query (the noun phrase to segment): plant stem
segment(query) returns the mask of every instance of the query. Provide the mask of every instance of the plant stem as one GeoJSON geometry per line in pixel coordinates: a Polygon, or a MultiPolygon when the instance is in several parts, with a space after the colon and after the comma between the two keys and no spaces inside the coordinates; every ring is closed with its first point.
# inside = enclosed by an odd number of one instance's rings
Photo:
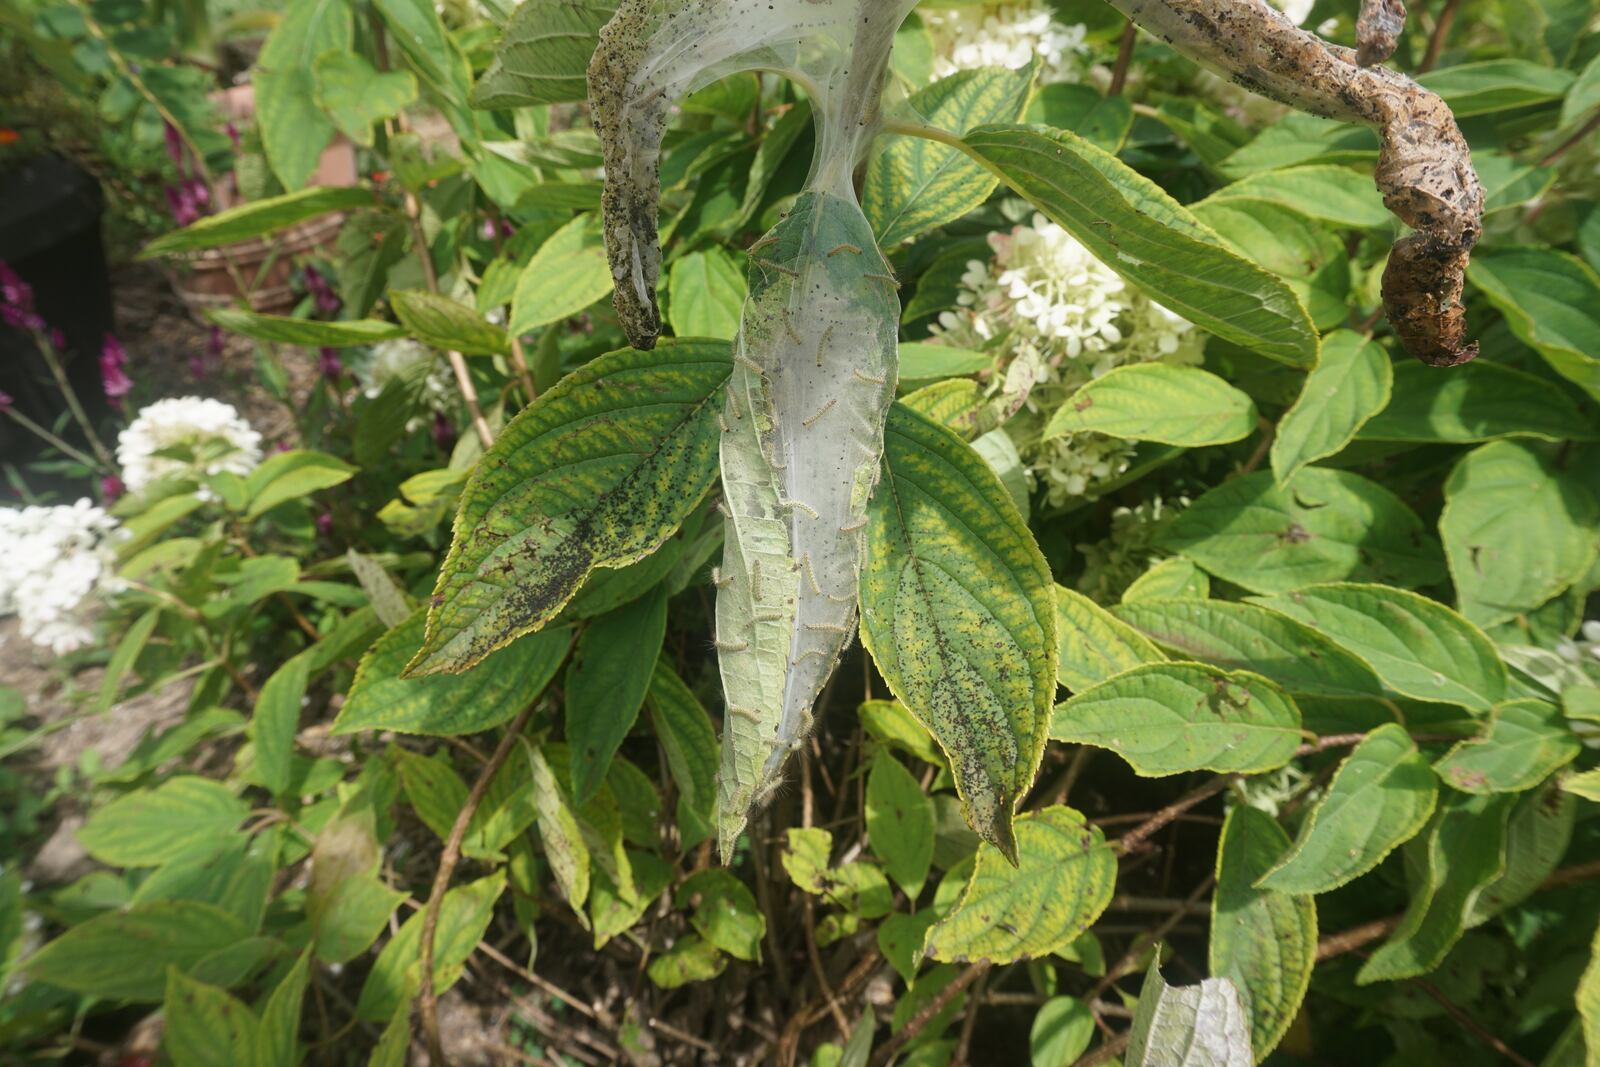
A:
{"type": "Polygon", "coordinates": [[[1107,92],[1107,95],[1113,97],[1121,95],[1125,86],[1126,79],[1136,41],[1137,30],[1132,20],[1128,19],[1125,23],[1107,92]]]}
{"type": "Polygon", "coordinates": [[[1452,27],[1461,0],[1446,0],[1429,40],[1425,55],[1417,69],[1418,74],[1427,73],[1435,66],[1442,52],[1445,41],[1452,27]]]}
{"type": "Polygon", "coordinates": [[[922,1030],[967,988],[989,971],[991,964],[987,959],[970,965],[959,975],[947,985],[878,1050],[874,1054],[871,1060],[872,1067],[884,1067],[891,1062],[900,1049],[920,1034],[922,1030]]]}
{"type": "Polygon", "coordinates": [[[17,411],[12,405],[0,409],[14,421],[52,446],[90,469],[104,469],[104,465],[99,460],[89,456],[26,416],[17,411]]]}
{"type": "MultiPolygon", "coordinates": [[[[474,428],[484,449],[493,445],[494,436],[482,412],[476,390],[473,384],[463,354],[449,349],[446,354],[461,394],[471,416],[474,428]]],[[[420,218],[420,206],[415,195],[408,190],[405,194],[406,212],[413,235],[413,240],[429,292],[440,293],[437,275],[420,218]]]]}
{"type": "Polygon", "coordinates": [[[433,977],[434,945],[442,900],[461,855],[461,846],[470,821],[484,798],[492,780],[509,757],[534,709],[531,703],[511,723],[496,749],[474,783],[451,828],[424,912],[420,951],[421,985],[418,1000],[421,1023],[430,1053],[430,1062],[440,1067],[448,1064],[442,1046],[437,1017],[437,998],[433,977]]]}
{"type": "Polygon", "coordinates": [[[74,418],[78,422],[94,452],[108,468],[115,470],[115,459],[100,438],[68,379],[54,347],[46,337],[35,331],[35,341],[74,418]]]}

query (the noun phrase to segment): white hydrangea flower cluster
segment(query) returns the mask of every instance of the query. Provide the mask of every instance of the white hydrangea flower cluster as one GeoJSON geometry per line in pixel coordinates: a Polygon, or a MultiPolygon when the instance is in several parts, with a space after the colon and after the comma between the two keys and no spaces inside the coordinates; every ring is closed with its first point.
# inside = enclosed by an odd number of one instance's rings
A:
{"type": "Polygon", "coordinates": [[[1068,26],[1056,21],[1050,8],[1038,1],[1010,4],[993,4],[925,11],[920,14],[933,40],[935,55],[933,75],[934,81],[961,70],[998,66],[1013,70],[1023,68],[1036,56],[1041,60],[1040,84],[1081,81],[1087,61],[1086,28],[1083,24],[1068,26]]]}
{"type": "MultiPolygon", "coordinates": [[[[398,339],[373,344],[368,360],[353,368],[365,396],[376,398],[389,382],[399,379],[409,380],[422,376],[421,402],[432,412],[445,415],[454,415],[456,407],[455,384],[445,363],[428,347],[412,339],[398,339]]],[[[412,419],[406,427],[413,430],[423,426],[423,419],[412,419]]]]}
{"type": "Polygon", "coordinates": [[[1097,602],[1109,605],[1117,603],[1123,593],[1154,561],[1157,555],[1153,545],[1157,532],[1191,501],[1186,496],[1168,501],[1157,495],[1133,507],[1119,507],[1112,512],[1110,534],[1101,542],[1077,545],[1085,560],[1084,570],[1077,584],[1079,591],[1097,602]]]}
{"type": "Polygon", "coordinates": [[[160,480],[231,472],[244,477],[261,462],[261,436],[232,406],[217,400],[192,396],[162,399],[144,408],[118,438],[117,458],[127,490],[136,493],[160,480]]]}
{"type": "Polygon", "coordinates": [[[74,505],[0,510],[0,543],[5,546],[4,562],[0,564],[0,614],[17,614],[22,637],[59,655],[75,651],[93,641],[92,617],[98,594],[115,591],[115,545],[126,533],[102,508],[94,507],[88,499],[81,499],[74,505]]]}
{"type": "MultiPolygon", "coordinates": [[[[943,343],[997,353],[996,387],[1006,416],[1025,408],[1047,418],[1082,385],[1120,365],[1156,361],[1180,365],[1195,365],[1202,361],[1205,335],[1186,320],[1149,299],[1127,283],[1061,227],[1036,214],[1030,224],[988,237],[995,256],[990,263],[971,261],[961,281],[960,311],[944,311],[933,331],[943,343]]],[[[1032,478],[1044,484],[1050,504],[1059,505],[1126,471],[1134,445],[1097,434],[1079,433],[1030,444],[1021,449],[1032,478]]]]}

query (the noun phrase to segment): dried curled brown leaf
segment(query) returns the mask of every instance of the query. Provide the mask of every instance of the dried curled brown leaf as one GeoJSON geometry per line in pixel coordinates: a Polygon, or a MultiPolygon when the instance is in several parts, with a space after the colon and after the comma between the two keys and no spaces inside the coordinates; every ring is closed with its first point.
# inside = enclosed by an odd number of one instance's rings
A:
{"type": "Polygon", "coordinates": [[[1314,114],[1378,127],[1382,145],[1374,179],[1388,209],[1416,231],[1394,244],[1382,283],[1385,312],[1407,351],[1432,366],[1453,366],[1476,356],[1477,344],[1466,342],[1465,313],[1460,301],[1468,257],[1480,235],[1484,195],[1471,163],[1469,148],[1444,101],[1403,75],[1379,66],[1362,67],[1355,51],[1334,46],[1297,27],[1262,0],[1110,0],[1132,20],[1194,60],[1222,74],[1244,88],[1314,114]]]}
{"type": "Polygon", "coordinates": [[[1360,66],[1369,67],[1384,62],[1393,54],[1405,25],[1407,10],[1402,0],[1362,0],[1356,28],[1358,46],[1357,61],[1360,66]]]}

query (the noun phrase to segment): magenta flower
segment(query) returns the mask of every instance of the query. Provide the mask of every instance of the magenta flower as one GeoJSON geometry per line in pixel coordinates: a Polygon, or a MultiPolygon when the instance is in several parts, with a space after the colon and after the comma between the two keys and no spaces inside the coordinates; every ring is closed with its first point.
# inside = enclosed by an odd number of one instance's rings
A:
{"type": "Polygon", "coordinates": [[[14,399],[10,394],[0,391],[0,411],[5,411],[10,409],[14,403],[14,399]]]}
{"type": "Polygon", "coordinates": [[[4,260],[0,260],[0,321],[15,328],[35,330],[44,328],[44,321],[35,313],[33,290],[4,260]]]}
{"type": "Polygon", "coordinates": [[[449,419],[441,413],[435,413],[432,434],[434,440],[440,449],[447,452],[452,449],[457,438],[457,431],[449,419]]]}
{"type": "Polygon", "coordinates": [[[121,497],[126,492],[126,487],[123,481],[117,475],[108,475],[102,477],[100,484],[102,495],[106,503],[112,503],[121,497]]]}
{"type": "Polygon", "coordinates": [[[102,350],[99,360],[104,391],[107,398],[114,406],[120,407],[120,400],[132,391],[133,383],[126,372],[127,355],[120,343],[112,334],[107,333],[104,337],[102,350]]]}
{"type": "Polygon", "coordinates": [[[343,373],[343,367],[337,349],[329,347],[322,347],[319,352],[319,370],[324,377],[331,381],[337,381],[343,373]]]}
{"type": "Polygon", "coordinates": [[[186,153],[179,132],[171,123],[164,123],[164,129],[165,145],[167,153],[179,171],[180,177],[185,173],[186,153]]]}
{"type": "Polygon", "coordinates": [[[326,317],[330,317],[337,313],[341,305],[339,298],[320,271],[309,265],[304,268],[304,281],[307,292],[312,296],[318,313],[326,317]]]}
{"type": "Polygon", "coordinates": [[[318,531],[322,536],[326,537],[331,535],[334,529],[334,518],[331,512],[327,511],[323,511],[316,516],[315,521],[316,527],[318,531]]]}

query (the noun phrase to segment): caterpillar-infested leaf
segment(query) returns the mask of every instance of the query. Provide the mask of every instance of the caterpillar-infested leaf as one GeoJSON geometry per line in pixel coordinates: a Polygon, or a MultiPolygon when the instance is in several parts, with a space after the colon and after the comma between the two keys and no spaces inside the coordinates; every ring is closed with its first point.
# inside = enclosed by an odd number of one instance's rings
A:
{"type": "Polygon", "coordinates": [[[895,694],[931,732],[949,758],[967,820],[978,833],[1013,859],[1017,855],[1010,831],[1011,812],[1031,784],[1042,754],[1056,682],[1056,600],[1049,568],[1006,491],[980,457],[951,432],[897,405],[891,412],[886,435],[886,478],[873,500],[869,515],[867,562],[860,584],[863,640],[895,694]]]}
{"type": "Polygon", "coordinates": [[[718,406],[716,391],[727,379],[731,364],[725,342],[670,342],[651,352],[625,350],[604,355],[569,375],[508,423],[479,463],[464,492],[451,550],[436,585],[424,644],[407,669],[410,674],[459,673],[524,633],[539,629],[559,612],[595,567],[622,567],[652,552],[691,514],[714,480],[718,406]]]}

